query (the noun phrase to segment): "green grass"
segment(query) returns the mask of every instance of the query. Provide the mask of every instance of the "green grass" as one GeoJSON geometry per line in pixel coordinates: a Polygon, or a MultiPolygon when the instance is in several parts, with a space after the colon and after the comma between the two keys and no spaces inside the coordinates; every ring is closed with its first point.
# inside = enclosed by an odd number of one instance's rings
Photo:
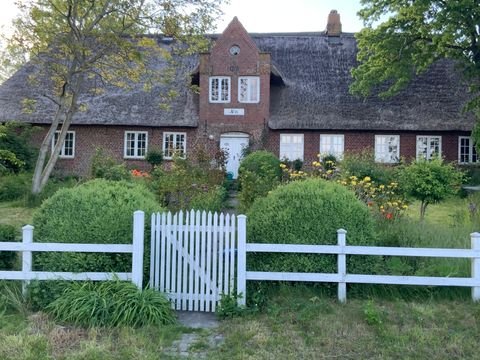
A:
{"type": "Polygon", "coordinates": [[[32,220],[33,212],[36,210],[32,208],[27,208],[23,206],[21,201],[14,202],[0,202],[0,224],[9,224],[15,226],[20,231],[21,227],[27,224],[31,224],[32,220]]]}
{"type": "Polygon", "coordinates": [[[475,358],[480,350],[480,344],[477,339],[480,328],[480,307],[468,301],[405,301],[367,300],[350,299],[345,305],[338,304],[335,300],[316,295],[314,289],[303,287],[286,287],[279,290],[264,313],[226,320],[222,324],[220,331],[225,334],[225,341],[222,346],[208,353],[207,358],[212,359],[322,359],[336,358],[343,359],[434,359],[475,358]]]}

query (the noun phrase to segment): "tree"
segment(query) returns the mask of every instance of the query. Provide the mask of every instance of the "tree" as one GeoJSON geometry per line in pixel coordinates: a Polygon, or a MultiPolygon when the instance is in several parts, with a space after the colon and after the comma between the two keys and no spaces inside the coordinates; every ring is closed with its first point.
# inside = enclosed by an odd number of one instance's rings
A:
{"type": "Polygon", "coordinates": [[[478,0],[362,0],[363,7],[358,14],[363,20],[366,27],[357,34],[359,52],[357,56],[360,65],[351,71],[354,79],[350,89],[352,93],[364,96],[368,96],[378,89],[381,97],[391,96],[405,87],[415,75],[426,71],[431,64],[443,58],[453,59],[460,65],[473,97],[467,108],[480,112],[480,5],[478,0]]]}
{"type": "Polygon", "coordinates": [[[444,163],[442,159],[438,158],[431,160],[418,160],[403,168],[400,174],[400,184],[403,190],[410,196],[421,201],[420,212],[420,220],[424,219],[426,209],[429,204],[436,203],[443,201],[447,196],[455,194],[458,190],[463,178],[463,174],[454,168],[452,164],[448,163],[444,163]]]}
{"type": "Polygon", "coordinates": [[[22,14],[14,21],[14,32],[8,43],[8,47],[12,52],[12,59],[17,60],[19,53],[28,54],[29,61],[40,70],[32,81],[42,81],[42,85],[47,87],[46,95],[55,107],[55,114],[51,121],[50,127],[41,145],[33,176],[32,193],[39,193],[46,184],[57,160],[74,114],[83,108],[78,99],[82,93],[92,90],[89,86],[92,82],[106,86],[114,86],[126,88],[133,83],[148,80],[145,89],[161,79],[172,75],[171,70],[160,74],[148,67],[148,59],[155,56],[162,56],[172,63],[172,55],[161,49],[152,37],[138,35],[159,32],[184,39],[182,48],[187,51],[204,44],[195,35],[207,31],[214,22],[214,17],[219,14],[219,7],[223,0],[30,0],[26,3],[17,1],[22,14]],[[59,130],[58,140],[49,158],[48,157],[51,142],[57,130],[59,130]]]}

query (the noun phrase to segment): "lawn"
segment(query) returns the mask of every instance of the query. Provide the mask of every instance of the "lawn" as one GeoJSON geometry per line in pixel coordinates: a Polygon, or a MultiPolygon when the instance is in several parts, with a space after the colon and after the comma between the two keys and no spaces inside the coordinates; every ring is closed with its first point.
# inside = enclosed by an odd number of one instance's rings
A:
{"type": "MultiPolygon", "coordinates": [[[[448,289],[443,293],[413,288],[380,287],[357,296],[355,291],[349,291],[349,298],[346,305],[339,304],[335,299],[334,291],[302,286],[283,286],[268,292],[266,306],[260,311],[246,313],[242,316],[222,320],[218,329],[210,330],[191,330],[178,325],[159,327],[105,329],[99,328],[84,329],[54,322],[42,313],[20,315],[21,311],[4,311],[0,302],[0,359],[11,360],[36,359],[176,359],[180,358],[235,359],[326,359],[330,358],[349,359],[430,359],[477,358],[480,351],[478,336],[480,329],[480,304],[473,304],[469,297],[469,289],[448,289]],[[175,350],[174,341],[186,334],[195,334],[197,338],[188,350],[188,356],[181,357],[175,350]],[[215,347],[208,340],[212,337],[222,337],[223,341],[215,347]]],[[[457,215],[468,210],[468,202],[463,199],[451,199],[444,203],[429,206],[425,223],[445,232],[450,229],[457,231],[459,221],[457,215]]],[[[20,227],[30,221],[34,210],[23,208],[14,203],[2,203],[0,207],[0,221],[20,227]]],[[[406,214],[413,219],[418,219],[418,203],[413,203],[406,214]]],[[[466,226],[460,226],[462,241],[468,244],[468,230],[466,226]]],[[[22,310],[22,304],[18,304],[18,309],[22,310]]]]}
{"type": "Polygon", "coordinates": [[[32,216],[35,209],[23,207],[21,202],[0,202],[0,224],[9,224],[15,226],[19,232],[21,227],[32,222],[32,216]]]}
{"type": "Polygon", "coordinates": [[[342,305],[317,289],[285,286],[272,293],[267,308],[263,311],[221,321],[218,330],[192,330],[177,326],[151,327],[134,330],[127,328],[109,330],[100,328],[84,329],[53,323],[41,313],[31,315],[26,319],[18,315],[0,315],[0,356],[1,360],[44,359],[173,359],[183,358],[196,359],[200,357],[211,359],[327,359],[331,358],[348,359],[461,359],[476,358],[480,348],[478,337],[480,329],[480,306],[460,296],[458,300],[437,300],[429,299],[415,300],[349,299],[346,305],[342,305]],[[199,339],[190,346],[187,357],[181,357],[172,352],[172,342],[187,333],[197,334],[199,339]],[[209,336],[223,337],[223,341],[217,346],[212,346],[208,340],[209,336]]]}

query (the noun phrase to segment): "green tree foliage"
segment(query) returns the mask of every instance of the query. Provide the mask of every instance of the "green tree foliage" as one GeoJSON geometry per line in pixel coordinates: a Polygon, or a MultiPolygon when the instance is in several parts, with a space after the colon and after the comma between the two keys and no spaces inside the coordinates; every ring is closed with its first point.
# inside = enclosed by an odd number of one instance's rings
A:
{"type": "Polygon", "coordinates": [[[359,49],[358,58],[360,65],[351,71],[355,81],[351,86],[351,92],[365,96],[371,95],[381,85],[388,84],[379,95],[383,97],[392,95],[404,88],[415,75],[424,72],[431,64],[440,59],[447,58],[456,60],[461,66],[474,98],[468,106],[480,110],[480,5],[478,0],[458,0],[452,1],[438,0],[362,0],[363,7],[358,14],[367,26],[356,35],[359,49]]]}
{"type": "Polygon", "coordinates": [[[280,180],[282,171],[280,167],[280,161],[274,154],[267,151],[257,151],[249,154],[242,160],[239,170],[239,181],[241,189],[239,196],[240,204],[240,211],[244,212],[250,208],[250,207],[257,198],[266,196],[268,192],[277,186],[280,180]]]}
{"type": "Polygon", "coordinates": [[[0,173],[16,173],[22,170],[32,170],[34,163],[36,154],[36,150],[31,145],[31,137],[34,130],[30,125],[13,122],[1,126],[0,132],[0,173]]]}
{"type": "Polygon", "coordinates": [[[89,79],[95,79],[94,83],[124,88],[134,83],[148,79],[145,88],[151,88],[153,84],[161,80],[168,80],[174,73],[170,70],[160,73],[149,66],[149,59],[162,56],[173,64],[173,59],[170,53],[162,49],[152,37],[138,35],[149,33],[160,32],[183,39],[184,51],[198,51],[198,46],[205,45],[205,40],[199,42],[196,34],[203,33],[212,26],[214,17],[219,13],[219,6],[223,0],[68,0],[34,0],[27,2],[17,1],[22,14],[14,21],[14,33],[9,40],[8,47],[12,52],[12,59],[19,52],[27,54],[31,62],[41,70],[31,81],[41,81],[55,110],[50,128],[41,145],[32,182],[32,193],[39,193],[47,182],[57,160],[68,129],[75,113],[82,109],[82,105],[79,101],[80,94],[94,90],[88,88],[89,79]],[[48,159],[51,142],[56,130],[60,129],[57,145],[48,159]]]}
{"type": "Polygon", "coordinates": [[[442,159],[434,159],[430,161],[424,160],[418,160],[405,167],[400,174],[400,184],[406,193],[417,200],[421,201],[420,214],[420,219],[423,220],[425,215],[426,209],[429,204],[440,202],[450,195],[455,194],[458,190],[463,178],[463,174],[459,171],[450,163],[444,163],[442,159]]]}

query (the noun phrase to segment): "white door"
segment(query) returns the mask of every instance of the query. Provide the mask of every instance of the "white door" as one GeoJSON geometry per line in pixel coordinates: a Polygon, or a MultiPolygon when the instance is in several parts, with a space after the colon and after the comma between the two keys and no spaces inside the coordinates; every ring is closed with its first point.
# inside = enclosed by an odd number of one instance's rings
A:
{"type": "Polygon", "coordinates": [[[220,136],[220,148],[226,151],[228,156],[227,157],[226,168],[227,174],[230,173],[235,180],[238,176],[238,170],[242,156],[242,150],[248,146],[249,142],[249,137],[247,134],[239,133],[227,133],[220,136]]]}

